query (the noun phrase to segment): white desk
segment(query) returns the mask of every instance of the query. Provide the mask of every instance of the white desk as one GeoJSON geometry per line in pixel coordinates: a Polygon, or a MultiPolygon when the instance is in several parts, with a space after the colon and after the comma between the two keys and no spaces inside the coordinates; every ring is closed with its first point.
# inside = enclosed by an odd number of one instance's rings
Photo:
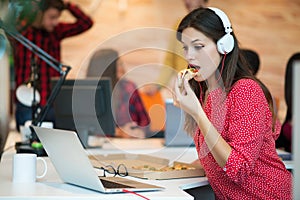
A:
{"type": "MultiPolygon", "coordinates": [[[[56,172],[50,160],[46,158],[48,165],[48,172],[46,176],[35,183],[29,184],[18,184],[12,182],[12,157],[15,152],[13,149],[4,153],[0,165],[0,198],[4,197],[12,199],[47,199],[51,198],[56,199],[72,199],[76,198],[93,199],[131,199],[142,199],[142,198],[132,194],[105,194],[96,192],[86,189],[63,183],[56,172]]],[[[101,149],[89,149],[87,153],[96,154],[129,153],[147,154],[169,159],[171,162],[175,160],[185,162],[191,162],[198,158],[195,148],[165,148],[162,143],[162,140],[158,139],[137,140],[129,139],[110,139],[109,142],[105,143],[101,149]]],[[[186,179],[158,180],[146,180],[130,177],[129,178],[148,183],[159,185],[165,187],[164,191],[147,192],[139,193],[150,199],[192,199],[194,198],[182,190],[208,185],[207,177],[188,178],[186,179]]]]}

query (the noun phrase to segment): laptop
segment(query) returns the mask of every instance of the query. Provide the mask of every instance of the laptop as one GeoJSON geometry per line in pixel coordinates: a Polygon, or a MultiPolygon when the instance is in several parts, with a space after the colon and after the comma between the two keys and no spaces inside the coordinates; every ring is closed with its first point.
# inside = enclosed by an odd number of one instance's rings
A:
{"type": "Polygon", "coordinates": [[[158,186],[147,184],[132,180],[122,177],[99,177],[96,172],[91,163],[86,152],[83,147],[76,133],[72,131],[66,130],[43,128],[42,127],[30,126],[31,130],[36,133],[58,173],[60,177],[64,182],[104,193],[118,193],[128,191],[152,191],[165,189],[158,186]],[[113,184],[114,186],[108,186],[113,184]]]}
{"type": "Polygon", "coordinates": [[[176,146],[185,147],[194,146],[194,142],[192,137],[188,135],[184,129],[184,124],[185,116],[184,112],[173,104],[173,99],[167,99],[165,100],[166,110],[166,114],[165,135],[165,146],[176,146]]]}

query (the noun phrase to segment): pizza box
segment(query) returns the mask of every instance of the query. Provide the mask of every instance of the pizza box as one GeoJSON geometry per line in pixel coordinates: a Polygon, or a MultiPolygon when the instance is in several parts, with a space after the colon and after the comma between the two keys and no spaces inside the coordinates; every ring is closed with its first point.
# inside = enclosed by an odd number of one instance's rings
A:
{"type": "Polygon", "coordinates": [[[130,176],[147,179],[155,179],[159,180],[162,179],[166,179],[185,178],[194,177],[205,176],[204,170],[200,164],[193,164],[175,161],[169,166],[170,161],[167,159],[147,155],[139,154],[110,154],[105,156],[103,155],[90,155],[89,157],[93,166],[97,168],[104,167],[110,165],[116,167],[121,164],[125,165],[130,176]]]}

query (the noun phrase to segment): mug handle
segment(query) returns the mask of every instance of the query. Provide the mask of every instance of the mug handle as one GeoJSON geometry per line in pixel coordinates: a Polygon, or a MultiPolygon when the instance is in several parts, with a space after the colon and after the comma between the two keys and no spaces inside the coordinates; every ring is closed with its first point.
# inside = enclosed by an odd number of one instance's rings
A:
{"type": "Polygon", "coordinates": [[[42,158],[41,157],[37,157],[37,161],[41,160],[43,162],[44,166],[44,171],[41,175],[37,175],[36,178],[39,178],[37,179],[42,178],[46,175],[47,171],[47,165],[46,161],[42,158]]]}

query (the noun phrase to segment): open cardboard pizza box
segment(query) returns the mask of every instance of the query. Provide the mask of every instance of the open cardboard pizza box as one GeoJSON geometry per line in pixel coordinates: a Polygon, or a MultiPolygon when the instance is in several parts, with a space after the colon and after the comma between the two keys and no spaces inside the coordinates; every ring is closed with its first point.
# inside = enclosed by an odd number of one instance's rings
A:
{"type": "Polygon", "coordinates": [[[170,166],[169,164],[169,160],[152,156],[139,154],[110,154],[106,156],[100,155],[90,155],[89,157],[93,166],[98,168],[107,166],[108,165],[117,166],[120,164],[124,164],[126,167],[129,175],[140,178],[151,179],[166,179],[183,178],[194,177],[205,176],[204,170],[200,164],[192,164],[174,161],[170,166]]]}

